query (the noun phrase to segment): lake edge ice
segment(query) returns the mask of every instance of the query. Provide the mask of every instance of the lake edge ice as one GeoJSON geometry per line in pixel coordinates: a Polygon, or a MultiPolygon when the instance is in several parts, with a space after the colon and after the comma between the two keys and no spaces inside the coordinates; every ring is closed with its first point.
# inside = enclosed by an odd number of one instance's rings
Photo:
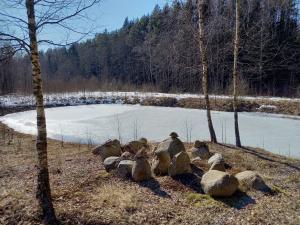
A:
{"type": "MultiPolygon", "coordinates": [[[[101,143],[110,138],[116,138],[119,136],[113,133],[116,128],[108,127],[115,122],[114,114],[118,115],[124,126],[131,126],[134,122],[131,113],[141,120],[146,120],[138,115],[142,113],[149,119],[148,124],[141,123],[141,135],[153,141],[160,141],[167,137],[168,133],[174,130],[180,133],[182,140],[186,141],[184,129],[188,129],[188,126],[192,127],[192,136],[191,141],[198,139],[207,140],[209,138],[205,114],[205,110],[148,106],[126,105],[85,105],[81,106],[73,106],[45,109],[48,115],[47,124],[49,137],[54,139],[85,143],[89,137],[95,143],[101,143]],[[86,131],[76,134],[70,130],[64,130],[63,127],[72,126],[71,122],[78,126],[71,129],[77,130],[80,125],[82,127],[87,125],[86,131]],[[94,133],[99,132],[95,123],[104,124],[104,130],[112,135],[94,135],[94,133]],[[73,115],[80,115],[80,118],[74,118],[74,120],[70,120],[70,111],[67,117],[64,117],[62,112],[70,110],[77,112],[73,115]],[[165,124],[168,126],[161,131],[156,131],[154,125],[161,126],[165,124]],[[151,118],[151,115],[160,115],[159,119],[164,121],[156,121],[151,118]],[[97,113],[104,110],[108,113],[102,117],[97,113]],[[62,115],[58,120],[52,119],[51,113],[55,116],[62,115]],[[97,122],[89,124],[91,119],[97,122]],[[155,136],[150,134],[154,132],[158,134],[155,136]],[[117,113],[107,111],[116,110],[117,113]],[[81,117],[84,113],[88,117],[81,117]],[[170,115],[175,115],[170,120],[170,115]],[[151,129],[147,131],[144,127],[151,129]],[[61,127],[59,129],[58,121],[61,127]],[[96,111],[96,115],[92,115],[96,111]],[[125,117],[125,122],[122,121],[125,117]],[[110,119],[110,121],[104,121],[110,119]],[[83,112],[78,111],[83,110],[83,112]]],[[[248,113],[244,112],[240,114],[240,121],[242,142],[246,145],[253,147],[263,147],[274,153],[289,156],[300,157],[299,151],[300,141],[300,116],[293,116],[287,119],[287,115],[258,113],[248,113]],[[266,132],[255,131],[252,126],[258,126],[266,132]],[[251,126],[246,125],[247,120],[252,120],[253,118],[261,124],[250,121],[251,126]],[[281,140],[282,144],[267,144],[270,140],[275,142],[281,140]],[[284,146],[283,144],[285,137],[287,142],[284,146]],[[288,133],[291,137],[286,137],[288,133]],[[248,140],[243,139],[247,137],[248,140]],[[257,137],[261,138],[259,141],[257,137]]],[[[0,118],[0,121],[19,132],[31,134],[35,134],[36,130],[35,123],[35,110],[10,114],[0,118]],[[22,118],[22,115],[29,116],[27,120],[22,118]],[[21,120],[16,120],[19,116],[21,116],[21,120]]],[[[232,122],[233,114],[229,112],[212,111],[214,125],[220,142],[234,143],[232,122]]],[[[133,128],[129,127],[125,132],[123,141],[128,141],[133,128]]]]}

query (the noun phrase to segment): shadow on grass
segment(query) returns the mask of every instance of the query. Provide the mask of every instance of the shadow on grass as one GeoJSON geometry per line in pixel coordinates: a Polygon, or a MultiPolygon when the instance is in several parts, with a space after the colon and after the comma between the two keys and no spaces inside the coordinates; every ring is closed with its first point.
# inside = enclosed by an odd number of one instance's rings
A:
{"type": "Polygon", "coordinates": [[[150,189],[154,194],[164,198],[171,198],[171,196],[166,192],[162,190],[159,182],[153,178],[151,180],[139,182],[136,184],[138,184],[143,187],[150,189]]]}
{"type": "Polygon", "coordinates": [[[300,171],[300,167],[297,166],[290,163],[284,162],[278,159],[278,160],[273,159],[268,157],[261,153],[259,153],[249,148],[245,147],[241,148],[248,153],[251,154],[252,154],[256,156],[261,159],[271,162],[276,162],[294,169],[298,171],[300,171]]]}
{"type": "MultiPolygon", "coordinates": [[[[171,178],[181,183],[187,187],[191,188],[193,190],[198,193],[201,193],[202,195],[203,191],[200,182],[201,179],[197,176],[196,175],[191,173],[189,173],[185,174],[177,175],[171,178]]],[[[203,172],[201,169],[202,172],[201,177],[203,173],[203,172]]],[[[201,170],[198,168],[197,168],[197,169],[201,170]]]]}
{"type": "MultiPolygon", "coordinates": [[[[254,150],[248,147],[243,147],[239,148],[231,145],[221,144],[223,143],[217,143],[221,146],[227,147],[238,150],[241,150],[253,155],[254,155],[259,158],[267,161],[281,164],[289,167],[298,171],[300,171],[300,167],[297,166],[290,163],[284,161],[279,158],[281,156],[274,156],[274,158],[269,157],[266,153],[262,153],[254,150]]],[[[271,152],[270,154],[272,154],[271,152]]],[[[283,155],[282,157],[284,157],[283,155]]]]}
{"type": "Polygon", "coordinates": [[[225,204],[231,207],[239,210],[242,209],[251,204],[256,204],[256,203],[255,199],[254,199],[246,193],[245,192],[237,191],[233,196],[226,198],[213,198],[217,201],[223,202],[225,204]]]}

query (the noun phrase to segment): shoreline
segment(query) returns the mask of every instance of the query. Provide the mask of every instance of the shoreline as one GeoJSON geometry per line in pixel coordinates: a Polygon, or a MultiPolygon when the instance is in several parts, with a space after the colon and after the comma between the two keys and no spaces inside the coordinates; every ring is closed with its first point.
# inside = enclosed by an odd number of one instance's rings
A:
{"type": "MultiPolygon", "coordinates": [[[[288,154],[280,154],[280,152],[272,152],[272,150],[268,150],[261,147],[255,146],[257,147],[251,146],[244,146],[245,148],[249,147],[249,148],[264,152],[268,154],[271,154],[275,156],[284,157],[288,159],[294,159],[299,160],[299,157],[288,154]]],[[[7,113],[5,114],[14,113],[30,110],[34,110],[34,107],[22,107],[14,108],[16,107],[12,107],[7,109],[9,110],[5,112],[7,113]]],[[[14,129],[13,127],[9,127],[7,124],[0,121],[0,124],[7,127],[7,128],[15,130],[14,131],[14,132],[23,133],[17,130],[19,129],[14,129]]],[[[285,118],[286,115],[276,114],[270,114],[268,115],[280,118],[285,118]]],[[[63,139],[63,142],[73,144],[78,144],[79,142],[67,140],[63,139]]],[[[236,147],[232,144],[228,143],[221,143],[219,144],[226,145],[231,148],[232,148],[236,147]]],[[[57,139],[49,137],[48,138],[49,140],[58,141],[62,142],[62,140],[57,139]]],[[[294,119],[292,116],[291,118],[287,116],[288,119],[294,119]]],[[[79,143],[82,144],[86,144],[88,143],[82,142],[79,143]]],[[[36,136],[33,134],[29,134],[27,135],[36,136]]],[[[48,106],[48,107],[45,108],[53,108],[48,106]]],[[[76,107],[74,106],[69,106],[72,107],[76,107]]]]}
{"type": "MultiPolygon", "coordinates": [[[[188,94],[169,94],[157,93],[123,92],[75,92],[77,93],[46,94],[44,98],[45,104],[45,108],[68,106],[88,105],[95,104],[139,104],[143,106],[151,106],[174,107],[206,110],[205,102],[202,95],[188,94]]],[[[255,112],[270,113],[296,116],[300,116],[300,99],[277,98],[271,97],[249,97],[245,96],[239,98],[238,109],[239,112],[255,112]]],[[[35,107],[33,96],[7,95],[3,96],[0,96],[0,116],[10,113],[25,111],[34,109],[35,107]]],[[[218,96],[210,95],[211,111],[220,111],[231,112],[233,111],[232,100],[230,96],[218,96]]]]}
{"type": "MultiPolygon", "coordinates": [[[[287,155],[273,152],[269,150],[265,149],[261,147],[243,146],[239,149],[246,149],[245,150],[250,152],[257,153],[274,157],[283,159],[289,161],[299,161],[300,163],[300,158],[296,156],[291,155],[287,155]]],[[[93,143],[94,144],[88,144],[90,143],[72,141],[63,139],[64,140],[54,139],[56,138],[47,137],[48,142],[54,142],[66,144],[75,145],[88,146],[89,149],[91,146],[95,147],[101,144],[101,143],[97,144],[93,143]]],[[[35,140],[36,135],[32,134],[24,133],[14,129],[14,128],[10,127],[6,124],[1,121],[0,122],[0,126],[4,127],[5,129],[12,130],[13,133],[32,137],[32,140],[35,140]]],[[[234,149],[238,149],[234,144],[218,142],[216,145],[225,146],[228,148],[234,149]]],[[[187,145],[191,145],[194,143],[190,142],[182,141],[187,145]]],[[[158,141],[152,141],[151,143],[155,145],[159,143],[158,141]]],[[[209,140],[204,140],[204,142],[212,144],[209,140]]]]}
{"type": "MultiPolygon", "coordinates": [[[[107,96],[100,96],[96,97],[91,93],[83,93],[87,97],[82,97],[79,92],[74,98],[75,93],[69,93],[69,97],[64,94],[65,97],[59,98],[56,96],[49,97],[49,95],[45,95],[45,99],[49,99],[45,103],[45,108],[49,108],[71,106],[79,106],[97,104],[95,105],[104,104],[126,104],[130,105],[139,104],[143,106],[178,107],[181,108],[205,110],[205,102],[200,99],[190,98],[191,95],[182,94],[176,96],[179,98],[163,97],[150,97],[147,93],[140,93],[140,98],[137,97],[121,96],[130,92],[123,92],[115,93],[113,98],[110,91],[107,96]],[[141,96],[144,94],[144,97],[141,96]]],[[[281,107],[277,107],[276,113],[273,108],[266,108],[266,110],[257,110],[258,101],[266,100],[268,98],[262,98],[256,99],[251,97],[253,101],[243,100],[239,105],[239,112],[241,113],[245,112],[262,113],[266,115],[282,118],[300,120],[300,99],[296,99],[293,103],[294,109],[299,108],[299,115],[283,113],[290,111],[286,110],[284,112],[277,110],[285,107],[287,99],[278,101],[278,98],[268,101],[281,105],[281,107]]],[[[0,117],[8,114],[26,111],[35,109],[35,106],[25,101],[20,105],[11,104],[6,106],[0,103],[0,117]]],[[[231,103],[231,99],[222,97],[211,101],[212,111],[217,111],[230,112],[231,103]]],[[[269,151],[262,148],[257,148],[272,154],[293,159],[299,159],[298,157],[286,155],[269,151]]],[[[68,143],[77,144],[74,142],[68,141],[68,143]]],[[[174,95],[172,94],[164,94],[167,96],[174,95]]],[[[1,124],[6,125],[0,121],[1,124]]],[[[60,141],[55,139],[50,139],[53,140],[60,141]]]]}

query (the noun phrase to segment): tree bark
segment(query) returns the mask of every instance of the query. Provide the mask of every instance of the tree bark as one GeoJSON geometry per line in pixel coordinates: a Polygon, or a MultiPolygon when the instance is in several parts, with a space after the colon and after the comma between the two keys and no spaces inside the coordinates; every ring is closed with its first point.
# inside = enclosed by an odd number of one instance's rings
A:
{"type": "Polygon", "coordinates": [[[38,49],[36,30],[35,12],[34,5],[34,0],[26,0],[26,5],[28,21],[28,25],[30,44],[30,56],[32,67],[33,93],[35,97],[36,101],[37,123],[37,130],[36,149],[38,157],[38,163],[37,167],[38,171],[37,184],[37,190],[36,195],[43,214],[43,220],[46,225],[53,225],[58,224],[56,217],[55,212],[52,201],[50,185],[49,178],[48,163],[47,154],[47,140],[46,121],[44,107],[42,84],[41,71],[40,61],[38,49]]]}
{"type": "Polygon", "coordinates": [[[206,11],[208,6],[208,2],[205,0],[198,0],[198,4],[199,22],[199,44],[201,57],[202,67],[202,74],[203,72],[202,81],[202,87],[205,99],[207,116],[209,132],[210,132],[211,142],[216,143],[217,143],[217,140],[212,121],[210,107],[210,102],[208,94],[208,66],[207,53],[206,48],[204,42],[205,42],[205,38],[204,23],[206,11]]]}
{"type": "Polygon", "coordinates": [[[236,22],[235,31],[234,50],[234,57],[233,76],[233,101],[234,117],[235,133],[236,141],[236,145],[237,147],[241,147],[241,143],[239,131],[238,117],[237,106],[237,86],[238,66],[238,60],[239,48],[240,36],[239,38],[240,32],[240,0],[236,0],[236,22]]]}

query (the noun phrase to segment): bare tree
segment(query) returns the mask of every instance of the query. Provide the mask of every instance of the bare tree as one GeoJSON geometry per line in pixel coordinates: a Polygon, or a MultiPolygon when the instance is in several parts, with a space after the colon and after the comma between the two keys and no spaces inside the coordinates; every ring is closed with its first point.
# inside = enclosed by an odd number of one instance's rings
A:
{"type": "Polygon", "coordinates": [[[13,92],[15,87],[14,86],[15,80],[13,79],[12,72],[12,68],[14,49],[10,46],[3,43],[4,45],[3,46],[0,42],[0,94],[5,94],[13,92]]]}
{"type": "Polygon", "coordinates": [[[199,25],[199,44],[201,56],[202,68],[203,77],[202,78],[202,86],[206,104],[207,117],[209,130],[211,139],[212,142],[217,143],[217,140],[212,121],[210,108],[210,104],[208,92],[208,67],[207,52],[207,48],[205,45],[205,19],[207,12],[208,5],[209,5],[207,0],[198,0],[199,25]]]}
{"type": "MultiPolygon", "coordinates": [[[[32,68],[33,93],[36,101],[37,123],[37,131],[36,148],[38,159],[38,164],[37,191],[36,196],[42,210],[44,223],[53,225],[58,223],[52,201],[48,167],[47,148],[47,139],[46,120],[44,106],[43,92],[40,60],[38,48],[40,43],[56,44],[51,40],[37,40],[37,33],[44,29],[49,25],[55,25],[72,32],[79,33],[65,22],[75,17],[81,16],[84,11],[99,2],[99,0],[55,0],[51,1],[45,0],[6,0],[1,3],[2,8],[6,6],[15,10],[26,9],[27,13],[27,18],[13,14],[13,10],[9,13],[4,10],[0,12],[0,24],[8,28],[8,32],[0,31],[0,41],[9,42],[17,50],[25,50],[30,56],[32,68]],[[19,30],[10,31],[16,27],[19,27],[19,30]]],[[[62,45],[60,42],[56,45],[62,45]]]]}
{"type": "Polygon", "coordinates": [[[236,145],[237,147],[241,147],[241,143],[239,131],[238,117],[237,106],[237,95],[238,67],[238,56],[239,52],[240,32],[240,0],[236,0],[236,8],[235,12],[236,16],[235,32],[234,49],[234,57],[233,76],[233,101],[234,117],[235,133],[236,141],[236,145]]]}

